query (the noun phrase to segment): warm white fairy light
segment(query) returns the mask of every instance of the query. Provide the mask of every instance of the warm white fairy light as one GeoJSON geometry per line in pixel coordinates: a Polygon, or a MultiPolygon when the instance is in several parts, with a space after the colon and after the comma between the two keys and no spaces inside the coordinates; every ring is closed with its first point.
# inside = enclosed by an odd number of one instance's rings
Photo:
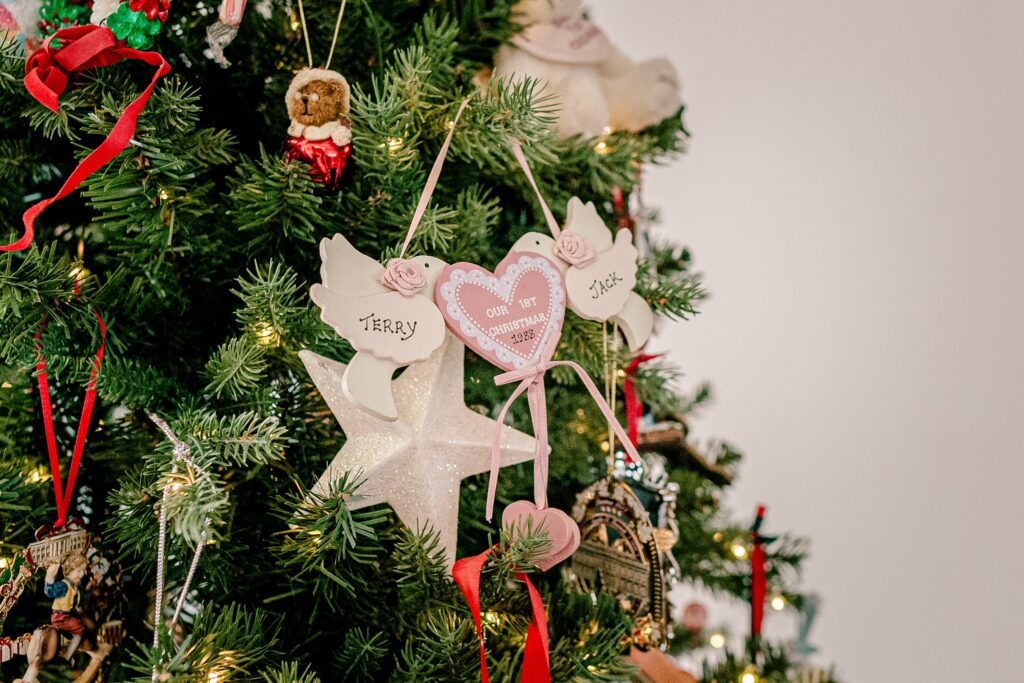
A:
{"type": "Polygon", "coordinates": [[[777,595],[772,598],[770,603],[772,608],[776,611],[782,611],[786,606],[787,602],[785,598],[781,595],[777,595]]]}
{"type": "Polygon", "coordinates": [[[402,149],[404,142],[403,138],[399,137],[393,137],[389,136],[386,143],[389,153],[394,154],[398,153],[402,149]]]}
{"type": "Polygon", "coordinates": [[[5,569],[9,566],[9,561],[5,558],[0,558],[0,570],[5,569]]]}
{"type": "Polygon", "coordinates": [[[271,323],[265,322],[256,325],[254,331],[257,343],[261,346],[278,346],[281,340],[280,333],[271,323]]]}
{"type": "Polygon", "coordinates": [[[740,543],[736,543],[732,546],[731,550],[734,556],[738,559],[742,559],[746,557],[748,553],[746,546],[740,543]]]}
{"type": "Polygon", "coordinates": [[[716,649],[720,649],[725,646],[726,640],[724,634],[720,633],[713,633],[709,638],[709,643],[712,647],[716,649]]]}
{"type": "Polygon", "coordinates": [[[746,672],[741,676],[740,681],[742,683],[757,683],[757,678],[756,674],[750,672],[746,672]]]}

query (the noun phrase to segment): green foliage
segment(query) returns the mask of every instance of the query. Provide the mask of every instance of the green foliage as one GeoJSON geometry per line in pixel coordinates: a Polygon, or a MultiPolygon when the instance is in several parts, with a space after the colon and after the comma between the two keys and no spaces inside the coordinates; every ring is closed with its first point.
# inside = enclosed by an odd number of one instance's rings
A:
{"type": "Polygon", "coordinates": [[[294,662],[289,662],[272,671],[264,671],[262,675],[264,683],[320,683],[320,679],[313,673],[306,669],[300,672],[298,663],[294,662]]]}
{"type": "MultiPolygon", "coordinates": [[[[593,202],[611,227],[616,219],[611,192],[638,190],[638,164],[661,163],[684,151],[688,138],[681,112],[640,133],[613,132],[596,139],[559,139],[552,130],[558,106],[535,81],[479,83],[495,52],[516,31],[511,0],[411,0],[391,3],[349,2],[332,64],[350,79],[354,150],[341,192],[327,193],[281,153],[288,122],[282,99],[293,72],[305,63],[305,48],[283,3],[271,3],[269,18],[250,10],[227,54],[235,65],[225,71],[204,56],[209,8],[175,6],[155,45],[174,64],[174,74],[158,83],[127,149],[73,195],[42,213],[32,249],[0,255],[0,556],[13,557],[53,515],[34,372],[41,320],[61,454],[69,450],[99,337],[94,311],[108,324],[107,353],[97,384],[100,398],[79,478],[81,492],[74,508],[118,555],[127,574],[124,612],[131,644],[110,655],[109,680],[149,681],[154,664],[170,683],[259,680],[270,683],[466,681],[479,667],[477,635],[437,535],[426,521],[407,529],[384,505],[355,510],[362,475],[341,473],[322,490],[310,491],[345,440],[297,355],[305,348],[345,362],[354,350],[321,319],[307,292],[319,278],[318,241],[341,231],[362,252],[384,261],[398,253],[430,169],[463,100],[468,99],[436,190],[408,252],[494,267],[520,235],[546,225],[533,190],[510,153],[509,139],[519,139],[553,212],[561,220],[571,196],[593,202]],[[167,586],[181,585],[197,544],[205,544],[193,587],[198,613],[176,640],[162,632],[158,647],[147,647],[159,510],[167,487],[167,586]],[[186,463],[144,416],[158,411],[191,449],[186,463]]],[[[30,99],[21,86],[26,56],[19,42],[3,36],[0,52],[0,241],[20,235],[22,211],[41,197],[51,196],[82,157],[95,147],[151,76],[151,67],[126,62],[77,74],[54,113],[30,99]]],[[[528,528],[515,538],[482,518],[487,476],[465,480],[459,504],[459,557],[496,546],[482,574],[482,596],[492,681],[517,681],[530,609],[521,575],[551,544],[544,532],[528,528]]],[[[553,681],[623,681],[632,670],[622,657],[631,622],[613,598],[573,593],[556,572],[531,572],[550,614],[553,681]]],[[[677,555],[683,579],[746,600],[749,570],[730,550],[748,531],[721,509],[722,488],[696,472],[677,467],[670,474],[679,487],[677,555]]],[[[548,374],[551,504],[569,510],[578,491],[606,473],[606,423],[574,373],[558,367],[548,374]]],[[[687,250],[655,242],[641,267],[638,290],[658,316],[686,321],[707,297],[687,250]]],[[[556,357],[580,363],[598,384],[620,393],[629,356],[614,329],[569,313],[556,357]]],[[[711,399],[707,386],[681,396],[676,385],[685,368],[665,357],[642,365],[635,378],[638,395],[658,420],[692,414],[711,399]]],[[[493,417],[512,389],[493,385],[494,367],[466,353],[466,404],[493,417]]],[[[798,606],[797,569],[807,550],[802,540],[785,535],[771,547],[770,585],[798,606]]],[[[304,2],[315,62],[327,56],[337,2],[304,2]]],[[[503,468],[498,486],[499,506],[532,495],[532,466],[503,468]]],[[[49,612],[42,595],[25,595],[10,623],[28,628],[49,612]]],[[[705,446],[708,462],[734,470],[740,455],[725,442],[705,446]]],[[[510,410],[509,426],[532,430],[524,400],[510,410]]]]}
{"type": "Polygon", "coordinates": [[[719,663],[713,666],[705,662],[700,683],[716,683],[726,681],[740,681],[745,672],[755,672],[759,680],[766,683],[803,683],[804,681],[816,683],[840,683],[833,670],[815,670],[805,669],[792,660],[785,647],[779,644],[761,643],[760,649],[761,653],[758,666],[753,665],[748,657],[727,650],[719,663]]]}

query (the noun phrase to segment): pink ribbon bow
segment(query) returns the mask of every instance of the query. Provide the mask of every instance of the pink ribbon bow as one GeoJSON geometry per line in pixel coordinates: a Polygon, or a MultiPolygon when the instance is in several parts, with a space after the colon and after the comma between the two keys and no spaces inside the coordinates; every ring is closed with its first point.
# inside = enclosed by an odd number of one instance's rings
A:
{"type": "Polygon", "coordinates": [[[508,411],[517,398],[526,391],[533,425],[536,445],[535,458],[534,489],[535,502],[539,510],[547,507],[548,452],[549,448],[547,440],[547,417],[544,378],[546,371],[554,367],[563,366],[574,370],[611,426],[626,452],[636,461],[640,461],[639,453],[603,397],[597,386],[581,366],[570,360],[551,360],[558,339],[551,339],[545,351],[542,361],[532,366],[503,373],[494,378],[495,384],[501,386],[515,382],[520,382],[502,407],[497,419],[497,426],[493,438],[486,513],[486,520],[492,520],[496,493],[497,481],[500,469],[500,443],[501,429],[508,411]]]}

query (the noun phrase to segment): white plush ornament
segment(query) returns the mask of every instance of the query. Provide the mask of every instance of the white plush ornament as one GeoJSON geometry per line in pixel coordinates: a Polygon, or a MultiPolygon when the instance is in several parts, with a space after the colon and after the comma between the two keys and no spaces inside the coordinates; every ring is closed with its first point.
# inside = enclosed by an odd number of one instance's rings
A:
{"type": "Polygon", "coordinates": [[[387,268],[357,250],[340,234],[320,242],[322,284],[313,284],[310,296],[321,309],[321,319],[331,326],[357,350],[341,378],[341,387],[348,399],[377,418],[394,421],[398,416],[391,388],[392,377],[398,368],[426,359],[445,341],[445,323],[433,299],[434,286],[446,264],[436,257],[420,256],[410,259],[396,259],[387,268]]]}
{"type": "Polygon", "coordinates": [[[34,46],[40,37],[40,33],[37,25],[42,0],[1,0],[0,5],[0,37],[7,35],[21,36],[23,40],[27,41],[30,47],[34,46]]]}
{"type": "Polygon", "coordinates": [[[94,0],[90,19],[90,23],[98,25],[102,24],[104,20],[115,13],[121,3],[121,0],[94,0]]]}
{"type": "Polygon", "coordinates": [[[454,562],[456,550],[460,483],[463,478],[490,471],[495,429],[500,428],[501,467],[532,460],[535,450],[535,439],[472,410],[464,404],[464,345],[449,333],[443,345],[427,360],[409,367],[393,384],[398,408],[398,420],[386,422],[366,413],[347,398],[343,380],[351,367],[303,349],[299,355],[346,436],[346,443],[312,489],[316,493],[327,494],[331,483],[345,471],[360,471],[366,482],[348,502],[349,509],[355,510],[386,502],[409,528],[416,529],[428,524],[439,535],[449,566],[454,562]]]}
{"type": "Polygon", "coordinates": [[[518,82],[528,77],[546,83],[538,96],[552,95],[559,104],[558,132],[565,137],[579,134],[590,137],[600,135],[608,128],[635,132],[654,124],[675,113],[681,107],[679,77],[670,62],[662,58],[634,62],[617,50],[599,28],[582,18],[582,0],[524,0],[515,6],[515,11],[523,16],[524,30],[512,38],[511,45],[504,46],[496,53],[493,76],[518,82]]]}
{"type": "Polygon", "coordinates": [[[585,204],[574,196],[568,204],[566,223],[557,240],[549,235],[537,232],[525,233],[513,246],[512,250],[541,254],[556,263],[565,276],[569,308],[585,319],[600,321],[612,320],[621,328],[631,351],[637,351],[647,342],[653,332],[654,316],[647,302],[635,292],[638,253],[632,242],[632,232],[624,228],[617,232],[614,239],[591,201],[585,204]]]}

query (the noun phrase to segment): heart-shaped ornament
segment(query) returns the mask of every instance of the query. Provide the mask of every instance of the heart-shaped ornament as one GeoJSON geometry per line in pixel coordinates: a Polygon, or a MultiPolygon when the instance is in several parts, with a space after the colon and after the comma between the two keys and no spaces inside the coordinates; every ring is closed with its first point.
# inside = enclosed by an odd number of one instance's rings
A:
{"type": "Polygon", "coordinates": [[[512,251],[498,266],[493,274],[475,264],[457,263],[446,267],[436,285],[435,300],[450,329],[471,349],[497,366],[507,370],[530,367],[548,359],[561,332],[566,302],[565,284],[556,265],[543,256],[512,251]]]}
{"type": "Polygon", "coordinates": [[[532,501],[520,500],[507,505],[502,514],[502,527],[511,529],[514,539],[528,528],[533,531],[542,529],[546,531],[552,543],[551,550],[547,556],[537,562],[537,566],[543,571],[547,571],[572,555],[579,546],[581,538],[579,528],[575,521],[563,511],[550,507],[539,509],[532,501]]]}

